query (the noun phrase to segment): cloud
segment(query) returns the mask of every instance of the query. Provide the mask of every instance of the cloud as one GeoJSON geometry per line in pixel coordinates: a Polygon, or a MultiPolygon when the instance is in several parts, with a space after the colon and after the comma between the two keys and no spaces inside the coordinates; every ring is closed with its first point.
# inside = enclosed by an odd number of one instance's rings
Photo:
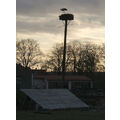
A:
{"type": "Polygon", "coordinates": [[[16,7],[17,17],[20,18],[21,16],[21,22],[18,18],[17,21],[17,29],[18,31],[22,31],[33,30],[33,32],[40,31],[42,30],[48,32],[56,30],[55,27],[56,27],[55,24],[57,25],[61,23],[58,21],[58,17],[60,14],[60,8],[65,7],[67,7],[75,16],[75,20],[79,22],[76,22],[77,27],[79,23],[80,27],[95,27],[95,25],[104,25],[104,0],[17,0],[16,3],[16,7]],[[25,19],[26,18],[28,19],[25,19]]]}
{"type": "Polygon", "coordinates": [[[72,12],[77,13],[87,13],[99,15],[104,14],[104,5],[105,1],[103,0],[18,0],[16,1],[17,15],[37,16],[45,16],[49,14],[50,13],[56,13],[60,8],[65,7],[66,7],[72,11],[72,12]]]}
{"type": "Polygon", "coordinates": [[[56,34],[60,33],[61,30],[59,29],[60,23],[62,26],[62,23],[57,19],[55,18],[57,17],[49,17],[49,21],[47,18],[48,17],[36,17],[38,18],[34,17],[17,17],[17,32],[23,32],[21,33],[27,32],[25,33],[30,32],[28,33],[32,32],[30,33],[43,32],[47,32],[53,34],[53,33],[56,34]]]}
{"type": "MultiPolygon", "coordinates": [[[[17,16],[17,32],[28,33],[35,33],[39,32],[42,33],[47,32],[51,34],[61,34],[62,29],[63,31],[64,26],[62,22],[63,21],[59,21],[58,16],[59,15],[55,14],[48,17],[49,18],[45,17],[37,17],[21,16],[17,16]]],[[[100,18],[99,17],[94,15],[95,16],[92,16],[88,14],[84,14],[80,15],[76,15],[76,16],[75,20],[70,22],[69,26],[69,30],[72,32],[77,29],[90,28],[95,29],[93,28],[103,27],[104,25],[104,21],[100,21],[100,18]]]]}
{"type": "Polygon", "coordinates": [[[105,1],[103,0],[16,0],[16,7],[17,19],[16,23],[17,31],[17,35],[21,38],[30,38],[40,40],[43,48],[47,49],[46,44],[48,43],[49,48],[54,42],[63,41],[64,26],[62,22],[63,21],[59,21],[59,16],[62,12],[59,9],[64,7],[68,8],[68,12],[73,13],[75,17],[74,21],[70,22],[69,26],[68,27],[68,41],[75,40],[83,40],[81,39],[88,40],[99,41],[99,40],[103,41],[104,39],[104,15],[105,17],[104,12],[105,5],[104,7],[105,1]],[[50,44],[48,41],[51,41],[50,44]]]}

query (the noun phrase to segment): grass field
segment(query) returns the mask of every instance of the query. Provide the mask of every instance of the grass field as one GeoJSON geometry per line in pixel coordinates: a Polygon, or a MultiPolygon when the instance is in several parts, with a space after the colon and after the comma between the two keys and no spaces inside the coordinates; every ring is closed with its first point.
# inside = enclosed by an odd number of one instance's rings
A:
{"type": "Polygon", "coordinates": [[[51,114],[44,114],[38,113],[34,113],[34,111],[17,111],[16,114],[16,120],[105,120],[105,112],[103,111],[88,111],[72,110],[64,110],[60,111],[53,111],[49,113],[51,114]]]}

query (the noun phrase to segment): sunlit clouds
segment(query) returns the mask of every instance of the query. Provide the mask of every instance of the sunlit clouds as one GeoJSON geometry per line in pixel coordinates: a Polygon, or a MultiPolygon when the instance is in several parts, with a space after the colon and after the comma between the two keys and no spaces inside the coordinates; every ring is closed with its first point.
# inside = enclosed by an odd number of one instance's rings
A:
{"type": "Polygon", "coordinates": [[[33,0],[17,0],[17,7],[16,5],[17,11],[17,39],[22,39],[29,38],[37,40],[40,42],[40,47],[44,52],[48,52],[52,47],[55,43],[59,43],[63,42],[64,25],[61,20],[59,22],[59,18],[60,13],[61,15],[60,8],[64,7],[68,8],[68,12],[73,13],[75,17],[75,20],[70,22],[68,26],[68,34],[67,38],[68,42],[76,40],[81,41],[90,41],[96,43],[103,43],[104,41],[104,0],[33,0]]]}

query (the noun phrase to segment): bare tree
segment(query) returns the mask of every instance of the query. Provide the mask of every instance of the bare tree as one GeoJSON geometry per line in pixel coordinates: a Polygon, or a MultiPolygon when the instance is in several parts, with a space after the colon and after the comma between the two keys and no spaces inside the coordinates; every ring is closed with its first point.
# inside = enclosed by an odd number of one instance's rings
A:
{"type": "Polygon", "coordinates": [[[16,60],[17,64],[20,64],[25,67],[32,67],[36,65],[41,63],[41,58],[42,52],[40,51],[40,47],[38,43],[37,42],[37,41],[30,39],[22,39],[24,40],[17,41],[16,44],[16,60]]]}
{"type": "Polygon", "coordinates": [[[61,72],[62,70],[62,63],[63,49],[63,45],[61,44],[56,44],[51,51],[52,52],[48,55],[47,56],[47,61],[46,59],[43,65],[42,64],[42,69],[45,69],[50,71],[61,72]]]}
{"type": "Polygon", "coordinates": [[[101,44],[98,51],[99,51],[98,55],[99,53],[99,63],[97,65],[97,70],[95,71],[100,72],[105,72],[105,44],[103,42],[102,46],[101,44]]]}
{"type": "MultiPolygon", "coordinates": [[[[62,72],[62,68],[63,58],[63,44],[56,44],[53,48],[51,52],[47,57],[47,59],[42,66],[42,69],[46,69],[50,71],[58,72],[62,72]]],[[[69,47],[67,47],[67,48],[66,52],[67,50],[66,55],[66,69],[69,65],[70,59],[71,55],[70,57],[69,47]]]]}
{"type": "MultiPolygon", "coordinates": [[[[104,60],[104,46],[101,46],[93,44],[81,44],[80,42],[76,41],[75,41],[67,44],[66,51],[66,65],[65,65],[67,73],[68,72],[100,72],[100,71],[104,72],[104,64],[102,64],[104,60]]],[[[63,52],[63,44],[56,44],[56,45],[48,56],[48,59],[47,59],[42,67],[43,68],[47,70],[49,69],[49,71],[62,72],[62,68],[63,52]]]]}
{"type": "Polygon", "coordinates": [[[104,47],[100,45],[90,44],[85,44],[87,45],[83,46],[81,50],[79,55],[79,59],[77,65],[77,67],[78,71],[87,72],[97,72],[104,71],[104,65],[102,63],[104,60],[104,47]]]}
{"type": "Polygon", "coordinates": [[[77,72],[77,64],[79,56],[81,50],[81,46],[80,42],[76,41],[75,41],[68,43],[68,47],[67,45],[68,49],[67,51],[69,54],[68,53],[69,57],[69,61],[68,64],[69,64],[67,69],[70,69],[67,71],[76,72],[77,72]]]}

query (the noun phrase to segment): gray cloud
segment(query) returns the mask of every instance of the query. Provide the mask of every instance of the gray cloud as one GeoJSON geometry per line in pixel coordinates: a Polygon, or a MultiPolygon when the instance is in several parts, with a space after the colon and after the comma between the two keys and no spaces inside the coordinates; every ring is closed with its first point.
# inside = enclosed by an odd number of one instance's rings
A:
{"type": "MultiPolygon", "coordinates": [[[[62,31],[64,27],[63,22],[58,20],[58,16],[57,15],[55,16],[50,16],[48,21],[47,17],[27,17],[23,18],[25,17],[19,18],[18,16],[17,21],[17,32],[23,33],[32,32],[30,33],[42,32],[46,32],[52,34],[59,34],[61,33],[61,29],[62,31]]],[[[78,19],[77,17],[74,21],[70,22],[68,30],[69,29],[72,33],[71,29],[72,27],[72,30],[75,30],[79,28],[83,29],[84,28],[93,28],[91,29],[95,28],[102,27],[104,26],[104,22],[99,20],[99,17],[95,16],[92,16],[92,18],[89,14],[89,16],[84,15],[80,15],[78,19]]]]}
{"type": "Polygon", "coordinates": [[[70,23],[69,28],[69,34],[77,29],[92,28],[90,29],[104,27],[104,10],[105,6],[104,5],[105,1],[103,0],[16,0],[16,4],[17,22],[17,33],[28,34],[28,33],[32,33],[33,34],[38,32],[40,33],[59,34],[60,34],[64,27],[61,21],[59,21],[58,17],[61,13],[60,8],[64,7],[68,8],[69,12],[73,13],[75,16],[75,20],[70,23]],[[71,29],[72,27],[72,31],[71,29]]]}
{"type": "Polygon", "coordinates": [[[61,23],[57,20],[52,18],[48,20],[47,18],[43,18],[43,20],[42,20],[39,18],[36,19],[36,20],[29,17],[26,19],[21,19],[20,21],[18,17],[17,24],[17,32],[23,32],[21,33],[28,32],[33,32],[31,33],[38,32],[45,32],[52,33],[56,33],[56,34],[60,32],[59,25],[56,24],[61,23]]]}
{"type": "Polygon", "coordinates": [[[72,11],[72,12],[77,13],[87,13],[99,15],[103,15],[104,13],[104,0],[17,0],[16,3],[16,9],[17,15],[21,15],[34,16],[45,16],[50,13],[55,13],[62,7],[66,7],[72,11]]]}

